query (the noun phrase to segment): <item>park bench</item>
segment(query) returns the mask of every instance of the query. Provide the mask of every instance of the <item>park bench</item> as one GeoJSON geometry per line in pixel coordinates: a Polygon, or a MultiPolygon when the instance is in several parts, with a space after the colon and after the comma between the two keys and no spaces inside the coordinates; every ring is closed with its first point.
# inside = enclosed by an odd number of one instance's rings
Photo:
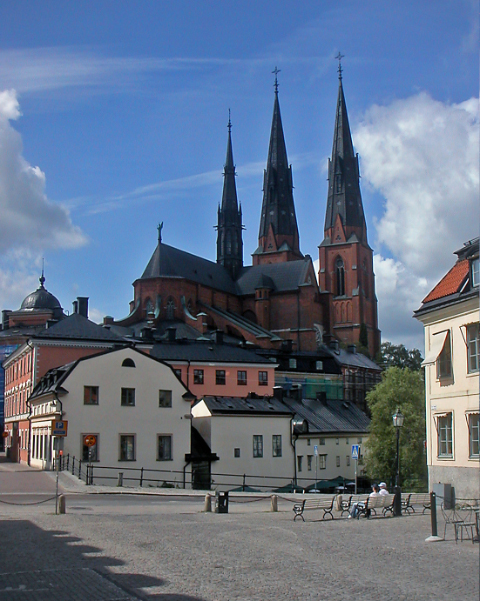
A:
{"type": "Polygon", "coordinates": [[[402,510],[408,514],[411,512],[414,513],[415,511],[414,505],[419,505],[423,506],[422,514],[427,510],[431,510],[431,502],[430,493],[402,493],[402,510]]]}
{"type": "Polygon", "coordinates": [[[335,496],[330,497],[326,497],[310,499],[305,499],[299,503],[296,503],[293,508],[295,514],[294,521],[300,516],[305,523],[305,520],[303,514],[305,511],[314,510],[323,510],[323,514],[322,519],[325,519],[325,515],[329,515],[333,520],[334,518],[332,511],[334,506],[335,496]]]}
{"type": "Polygon", "coordinates": [[[393,515],[393,510],[395,495],[393,494],[389,494],[385,495],[369,496],[366,500],[364,504],[360,503],[358,506],[358,512],[357,519],[361,515],[365,515],[365,517],[368,517],[372,511],[376,514],[376,509],[381,509],[384,516],[389,512],[393,515]]]}
{"type": "Polygon", "coordinates": [[[342,498],[341,505],[341,516],[342,518],[344,513],[349,513],[354,503],[365,503],[367,498],[368,498],[368,494],[353,494],[342,498]]]}

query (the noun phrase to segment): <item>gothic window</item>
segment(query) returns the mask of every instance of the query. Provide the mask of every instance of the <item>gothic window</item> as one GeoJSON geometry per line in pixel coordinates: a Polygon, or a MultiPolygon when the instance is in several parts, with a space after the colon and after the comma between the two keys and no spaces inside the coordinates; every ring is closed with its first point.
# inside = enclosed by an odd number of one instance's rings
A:
{"type": "Polygon", "coordinates": [[[343,260],[339,257],[338,257],[335,264],[336,284],[336,296],[345,296],[345,269],[343,260]]]}
{"type": "Polygon", "coordinates": [[[171,296],[167,301],[166,310],[166,318],[169,320],[173,320],[175,317],[175,304],[174,300],[171,296]]]}

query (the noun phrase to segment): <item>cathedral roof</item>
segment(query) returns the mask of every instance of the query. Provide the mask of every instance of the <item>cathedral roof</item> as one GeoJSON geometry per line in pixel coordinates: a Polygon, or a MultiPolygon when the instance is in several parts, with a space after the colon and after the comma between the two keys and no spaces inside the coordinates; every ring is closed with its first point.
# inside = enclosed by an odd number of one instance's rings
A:
{"type": "Polygon", "coordinates": [[[254,294],[256,289],[260,287],[267,287],[276,292],[282,292],[295,290],[300,286],[307,283],[306,279],[311,259],[307,257],[301,260],[278,263],[256,265],[248,267],[244,267],[237,281],[238,290],[241,295],[254,294]]]}
{"type": "Polygon", "coordinates": [[[163,277],[171,277],[182,278],[213,288],[234,294],[236,293],[236,289],[235,284],[228,272],[223,266],[208,260],[159,242],[141,278],[145,279],[163,277]]]}

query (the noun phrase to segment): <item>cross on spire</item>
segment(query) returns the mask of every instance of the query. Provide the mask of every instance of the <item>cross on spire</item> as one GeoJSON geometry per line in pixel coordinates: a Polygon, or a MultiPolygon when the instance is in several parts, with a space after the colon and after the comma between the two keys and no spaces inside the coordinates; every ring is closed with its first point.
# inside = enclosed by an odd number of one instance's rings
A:
{"type": "Polygon", "coordinates": [[[276,66],[272,73],[275,74],[275,81],[274,83],[275,93],[278,94],[278,80],[277,76],[279,72],[282,72],[276,66]]]}
{"type": "Polygon", "coordinates": [[[232,124],[231,121],[231,111],[229,107],[228,112],[229,114],[228,125],[227,125],[229,133],[231,133],[232,124]]]}
{"type": "Polygon", "coordinates": [[[339,62],[338,70],[339,76],[339,80],[342,80],[342,71],[341,61],[343,57],[344,59],[344,55],[342,55],[340,51],[339,51],[337,55],[335,57],[339,62]]]}

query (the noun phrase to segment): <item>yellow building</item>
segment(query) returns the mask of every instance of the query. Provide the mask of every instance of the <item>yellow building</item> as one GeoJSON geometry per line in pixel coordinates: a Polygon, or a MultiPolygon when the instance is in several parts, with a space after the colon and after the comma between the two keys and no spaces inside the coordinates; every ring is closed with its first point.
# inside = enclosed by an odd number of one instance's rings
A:
{"type": "Polygon", "coordinates": [[[425,326],[425,376],[426,398],[427,453],[430,491],[435,483],[451,483],[456,499],[480,499],[479,482],[479,350],[479,238],[464,243],[462,248],[455,252],[458,258],[455,264],[423,301],[415,316],[425,326]]]}

